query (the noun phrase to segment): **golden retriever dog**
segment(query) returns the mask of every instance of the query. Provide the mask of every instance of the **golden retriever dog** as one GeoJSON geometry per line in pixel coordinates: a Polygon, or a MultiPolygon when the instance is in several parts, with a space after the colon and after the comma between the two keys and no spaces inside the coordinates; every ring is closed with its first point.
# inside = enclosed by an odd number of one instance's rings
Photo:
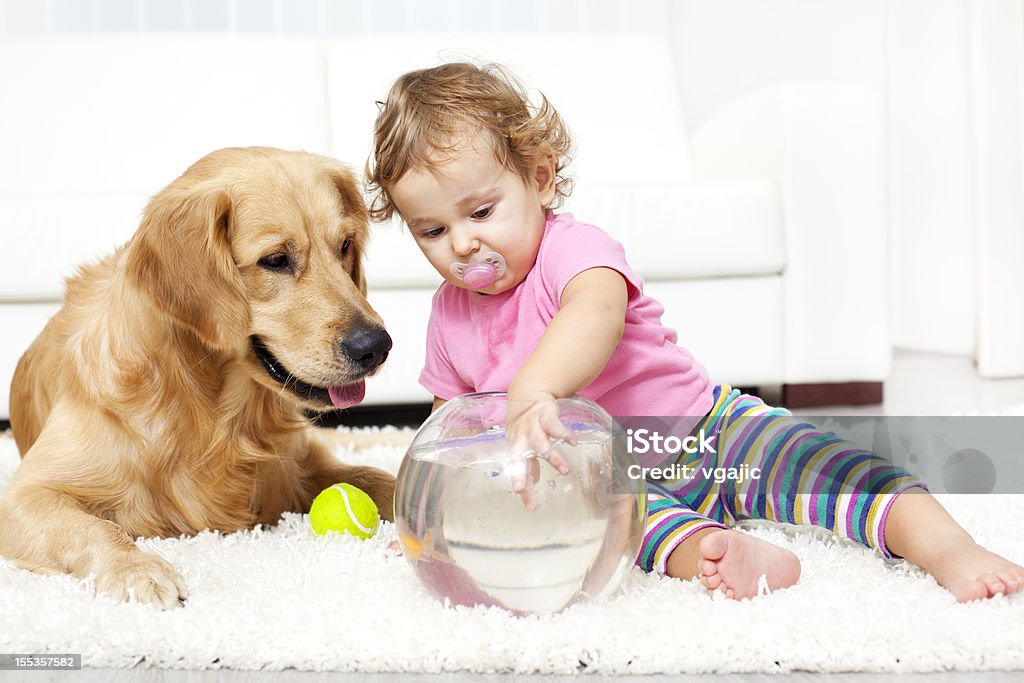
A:
{"type": "Polygon", "coordinates": [[[82,268],[66,285],[65,303],[19,361],[11,391],[11,426],[23,459],[0,502],[0,555],[30,570],[95,577],[96,590],[116,598],[175,607],[188,596],[184,581],[172,564],[139,550],[132,539],[142,536],[176,537],[209,529],[229,532],[278,521],[283,511],[307,511],[316,493],[337,482],[348,482],[368,492],[386,519],[391,518],[394,478],[378,469],[341,465],[304,414],[354,405],[363,399],[364,379],[383,363],[392,344],[381,320],[368,303],[360,261],[368,235],[367,213],[354,175],[336,161],[317,155],[266,148],[220,149],[197,162],[149,203],[137,232],[127,244],[97,264],[82,268]]]}

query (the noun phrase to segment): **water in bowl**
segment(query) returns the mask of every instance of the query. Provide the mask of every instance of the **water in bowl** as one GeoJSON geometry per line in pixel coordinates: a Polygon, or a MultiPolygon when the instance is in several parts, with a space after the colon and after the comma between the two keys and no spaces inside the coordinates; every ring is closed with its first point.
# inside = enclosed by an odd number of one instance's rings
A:
{"type": "Polygon", "coordinates": [[[527,456],[511,453],[501,426],[458,437],[413,444],[400,470],[396,495],[396,521],[403,550],[423,584],[438,597],[460,605],[496,605],[518,612],[553,612],[584,598],[602,596],[614,591],[634,562],[642,537],[645,512],[642,482],[632,483],[622,475],[621,451],[606,427],[585,423],[571,423],[577,442],[575,446],[562,443],[553,446],[571,467],[566,476],[539,458],[539,479],[530,486],[536,505],[528,505],[512,490],[511,475],[529,466],[527,456]]]}

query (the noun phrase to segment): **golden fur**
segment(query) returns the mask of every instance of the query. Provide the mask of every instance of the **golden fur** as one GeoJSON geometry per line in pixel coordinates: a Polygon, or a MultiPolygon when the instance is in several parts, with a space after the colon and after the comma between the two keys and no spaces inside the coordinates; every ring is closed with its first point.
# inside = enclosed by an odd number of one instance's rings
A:
{"type": "Polygon", "coordinates": [[[327,486],[344,480],[369,492],[387,520],[392,515],[393,477],[373,468],[338,464],[302,411],[332,409],[324,387],[357,384],[383,362],[391,343],[380,319],[367,302],[360,260],[368,234],[366,210],[353,174],[335,161],[316,155],[265,148],[221,149],[201,159],[151,201],[133,240],[99,263],[83,268],[67,282],[65,303],[21,359],[11,387],[11,424],[23,459],[0,503],[0,554],[35,571],[95,577],[98,592],[173,607],[188,596],[183,580],[169,562],[138,550],[132,539],[139,536],[173,537],[210,528],[228,532],[277,521],[283,511],[307,511],[313,497],[327,486]],[[275,379],[267,362],[289,374],[275,379]],[[257,338],[273,359],[257,352],[257,338]]]}

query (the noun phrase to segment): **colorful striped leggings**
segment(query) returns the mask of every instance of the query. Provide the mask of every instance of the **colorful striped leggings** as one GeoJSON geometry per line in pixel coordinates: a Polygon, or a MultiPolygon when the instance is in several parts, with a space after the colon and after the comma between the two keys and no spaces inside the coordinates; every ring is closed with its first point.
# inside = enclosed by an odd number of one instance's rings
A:
{"type": "Polygon", "coordinates": [[[681,453],[676,463],[698,473],[707,468],[759,471],[760,477],[741,482],[697,476],[648,482],[648,516],[644,540],[637,563],[644,570],[665,574],[668,557],[678,545],[697,530],[714,527],[727,528],[740,519],[761,519],[779,522],[816,525],[892,556],[886,547],[883,532],[888,511],[896,495],[913,486],[927,488],[921,480],[879,456],[793,417],[786,409],[769,407],[759,399],[739,392],[724,384],[714,388],[714,406],[691,432],[715,436],[715,453],[681,453]]]}

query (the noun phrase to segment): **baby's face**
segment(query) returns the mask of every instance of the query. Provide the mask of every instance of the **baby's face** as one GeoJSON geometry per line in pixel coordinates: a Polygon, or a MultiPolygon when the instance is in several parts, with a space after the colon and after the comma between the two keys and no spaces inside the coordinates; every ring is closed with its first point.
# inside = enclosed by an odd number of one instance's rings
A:
{"type": "Polygon", "coordinates": [[[461,288],[470,288],[450,270],[452,263],[480,263],[488,252],[497,252],[505,259],[506,269],[490,286],[473,290],[488,294],[497,294],[512,289],[524,279],[534,264],[545,225],[545,208],[553,199],[554,189],[543,168],[532,175],[528,181],[501,165],[482,139],[475,144],[460,144],[450,159],[442,161],[432,170],[418,169],[410,171],[389,189],[391,199],[425,256],[446,281],[461,288]]]}

